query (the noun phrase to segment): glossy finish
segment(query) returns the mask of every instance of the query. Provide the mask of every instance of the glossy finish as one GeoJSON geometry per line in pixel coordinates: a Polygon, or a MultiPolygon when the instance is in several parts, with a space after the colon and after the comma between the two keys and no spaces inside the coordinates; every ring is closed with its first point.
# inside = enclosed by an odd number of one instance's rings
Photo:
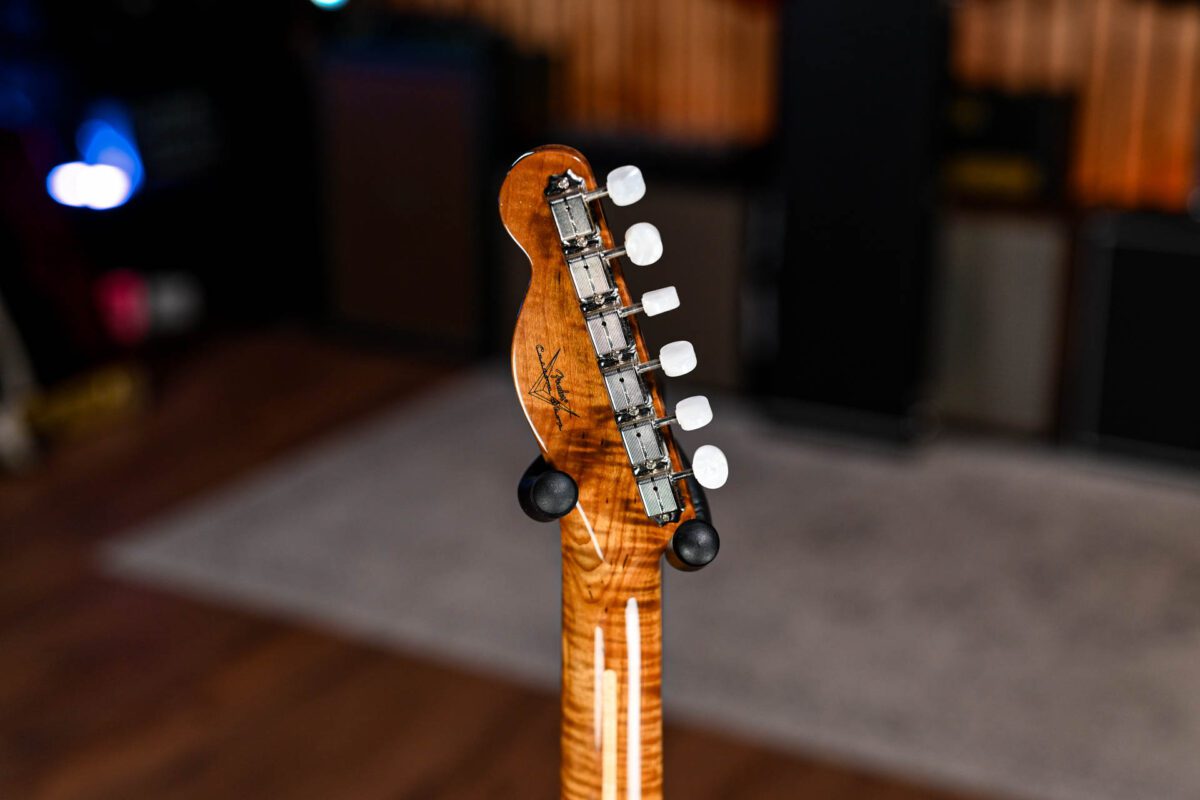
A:
{"type": "MultiPolygon", "coordinates": [[[[506,228],[531,261],[532,279],[513,335],[512,366],[517,393],[543,454],[553,467],[574,476],[579,488],[579,509],[561,520],[563,565],[562,798],[593,800],[601,794],[602,748],[597,746],[596,628],[602,632],[605,669],[618,674],[618,796],[626,797],[629,686],[626,611],[631,600],[636,601],[640,663],[636,678],[641,699],[640,720],[634,738],[639,740],[641,798],[656,800],[662,796],[661,643],[661,559],[676,524],[660,526],[647,517],[579,305],[544,192],[548,177],[569,170],[584,179],[587,191],[598,187],[590,166],[576,150],[551,145],[524,156],[513,166],[500,192],[500,213],[506,228]]],[[[598,202],[592,207],[605,249],[615,246],[598,202]]],[[[616,258],[612,264],[613,277],[623,305],[633,305],[616,258]]],[[[666,416],[651,373],[645,376],[658,417],[666,416]]],[[[632,318],[631,329],[641,362],[651,358],[632,318]]],[[[663,430],[672,469],[682,468],[668,430],[663,430]]],[[[680,522],[692,517],[686,486],[680,488],[685,505],[680,522]]]]}

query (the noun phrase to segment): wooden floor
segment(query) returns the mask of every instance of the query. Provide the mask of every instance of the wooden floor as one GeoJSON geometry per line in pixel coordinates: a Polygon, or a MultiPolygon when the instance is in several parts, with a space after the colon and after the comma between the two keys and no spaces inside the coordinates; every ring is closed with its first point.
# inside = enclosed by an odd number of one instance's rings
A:
{"type": "MultiPolygon", "coordinates": [[[[111,580],[98,573],[92,558],[97,543],[293,451],[312,438],[430,385],[451,372],[446,365],[350,350],[296,332],[275,332],[206,344],[167,374],[155,411],[118,429],[54,453],[32,476],[0,482],[0,798],[553,798],[557,787],[557,698],[547,693],[436,664],[419,655],[397,654],[287,622],[111,580]]],[[[950,800],[964,797],[813,758],[785,754],[714,732],[667,724],[667,794],[675,800],[717,798],[854,798],[861,800],[950,800]]]]}

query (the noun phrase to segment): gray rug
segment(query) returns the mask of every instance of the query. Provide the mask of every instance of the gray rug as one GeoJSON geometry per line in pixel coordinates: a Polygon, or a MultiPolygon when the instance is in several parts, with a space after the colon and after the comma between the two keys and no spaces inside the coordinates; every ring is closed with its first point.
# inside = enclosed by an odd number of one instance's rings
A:
{"type": "MultiPolygon", "coordinates": [[[[732,401],[717,401],[715,425],[688,437],[690,446],[710,440],[727,450],[734,476],[712,499],[723,540],[722,554],[712,568],[690,576],[667,571],[665,688],[668,714],[952,784],[1023,797],[1069,800],[1192,799],[1200,795],[1200,485],[1191,477],[1125,468],[1042,451],[951,439],[901,455],[807,442],[757,419],[732,401]]],[[[502,370],[480,372],[262,472],[257,477],[116,543],[104,556],[116,573],[220,600],[283,613],[405,648],[553,687],[558,669],[558,555],[556,527],[529,523],[515,507],[514,482],[533,454],[533,441],[502,370]]]]}

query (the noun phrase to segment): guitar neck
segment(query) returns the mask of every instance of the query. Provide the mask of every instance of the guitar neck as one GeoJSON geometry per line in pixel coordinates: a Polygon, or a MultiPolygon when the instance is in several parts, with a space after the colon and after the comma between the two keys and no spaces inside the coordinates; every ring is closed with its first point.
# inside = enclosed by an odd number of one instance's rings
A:
{"type": "Polygon", "coordinates": [[[711,489],[725,481],[725,457],[711,445],[698,448],[691,469],[676,449],[670,425],[692,430],[712,419],[704,397],[686,398],[668,415],[654,371],[682,376],[697,363],[690,343],[679,341],[663,346],[655,359],[645,344],[634,314],[654,315],[679,305],[673,286],[646,293],[635,303],[624,281],[621,258],[645,267],[662,255],[662,245],[655,227],[642,222],[626,231],[623,247],[617,247],[597,199],[604,194],[625,205],[645,191],[636,167],[623,167],[611,173],[605,189],[599,190],[589,165],[576,150],[549,145],[525,155],[513,165],[500,192],[500,212],[508,231],[530,259],[531,281],[514,333],[512,355],[513,382],[545,463],[577,490],[551,515],[522,493],[522,504],[536,520],[560,519],[563,560],[562,718],[562,797],[574,800],[660,800],[663,795],[661,681],[661,565],[664,554],[680,569],[698,569],[713,559],[719,543],[714,529],[700,517],[690,481],[711,489]]]}
{"type": "Polygon", "coordinates": [[[647,546],[627,546],[616,537],[606,536],[611,549],[600,559],[595,544],[600,538],[578,510],[561,519],[563,559],[562,676],[562,797],[572,800],[656,800],[662,797],[661,618],[661,562],[647,546]],[[606,699],[605,674],[610,685],[606,699]]]}

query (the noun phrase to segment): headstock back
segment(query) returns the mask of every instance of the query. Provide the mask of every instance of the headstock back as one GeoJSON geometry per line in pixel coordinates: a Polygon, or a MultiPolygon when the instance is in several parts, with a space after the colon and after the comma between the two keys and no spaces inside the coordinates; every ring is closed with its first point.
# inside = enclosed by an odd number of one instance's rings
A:
{"type": "MultiPolygon", "coordinates": [[[[649,353],[632,312],[642,310],[629,295],[620,265],[623,256],[640,263],[656,260],[662,248],[653,226],[635,226],[626,237],[626,246],[618,249],[597,199],[604,194],[584,157],[572,148],[548,145],[525,155],[513,165],[500,192],[500,213],[508,232],[531,260],[532,279],[519,316],[513,340],[512,365],[515,388],[545,458],[555,468],[573,476],[579,487],[579,508],[590,529],[602,532],[597,548],[615,533],[657,557],[678,525],[696,516],[688,484],[678,477],[688,474],[673,441],[654,369],[662,365],[671,375],[686,372],[695,361],[689,344],[672,342],[660,355],[662,364],[649,353]]],[[[673,308],[674,290],[647,294],[644,310],[650,313],[673,308]]],[[[624,167],[610,175],[609,187],[630,197],[629,185],[641,180],[624,167]]]]}
{"type": "MultiPolygon", "coordinates": [[[[606,193],[617,203],[634,202],[644,190],[638,170],[625,167],[610,174],[606,189],[600,189],[586,160],[574,149],[548,145],[524,156],[513,165],[500,192],[500,213],[507,230],[529,258],[533,275],[513,334],[512,367],[516,391],[550,470],[522,481],[521,491],[550,475],[557,484],[574,482],[578,489],[578,504],[569,512],[570,492],[551,515],[521,493],[522,504],[534,519],[560,518],[562,553],[562,798],[623,796],[638,800],[662,800],[661,650],[661,555],[682,569],[698,569],[717,555],[717,533],[702,516],[699,490],[691,486],[667,424],[674,422],[688,430],[706,423],[712,414],[704,398],[689,398],[667,417],[653,369],[680,375],[696,364],[690,344],[670,344],[652,361],[632,314],[665,311],[679,304],[672,289],[631,301],[620,267],[621,257],[645,265],[661,256],[661,242],[653,225],[633,226],[618,250],[597,200],[606,193]]],[[[694,480],[712,489],[724,482],[724,456],[707,445],[696,451],[694,480]]]]}

